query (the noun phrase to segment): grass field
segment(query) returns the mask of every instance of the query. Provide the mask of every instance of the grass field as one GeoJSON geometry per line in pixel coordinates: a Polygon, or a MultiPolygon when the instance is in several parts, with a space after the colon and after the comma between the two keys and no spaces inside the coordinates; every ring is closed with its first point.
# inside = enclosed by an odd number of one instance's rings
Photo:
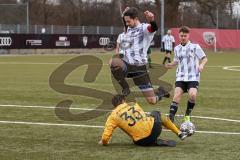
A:
{"type": "MultiPolygon", "coordinates": [[[[201,160],[205,159],[210,160],[235,160],[240,159],[240,107],[240,61],[240,54],[236,52],[222,52],[220,53],[208,53],[209,62],[201,76],[201,80],[197,104],[193,113],[194,116],[211,117],[219,118],[224,120],[219,120],[193,118],[193,120],[199,132],[185,141],[180,141],[172,132],[163,132],[160,137],[177,140],[177,147],[173,148],[149,147],[146,148],[133,145],[129,137],[119,129],[115,130],[111,143],[108,147],[99,146],[98,143],[102,134],[103,128],[99,127],[104,125],[107,115],[100,116],[90,120],[84,121],[73,121],[61,120],[55,113],[54,106],[61,101],[67,99],[73,100],[72,108],[84,108],[93,109],[101,103],[101,100],[84,96],[65,94],[54,91],[49,85],[49,78],[53,71],[65,62],[80,55],[43,55],[1,56],[0,61],[0,152],[0,160],[31,160],[35,159],[44,160],[48,159],[65,160],[75,159],[78,160],[88,160],[92,159],[107,160],[116,160],[123,159],[136,160],[140,159],[145,160],[153,160],[157,159],[172,160],[192,160],[196,159],[201,160]],[[222,69],[225,66],[236,66],[234,71],[222,69]],[[228,121],[223,119],[237,120],[235,121],[228,121]]],[[[104,65],[95,82],[91,83],[84,82],[83,78],[87,66],[79,67],[68,76],[65,83],[76,86],[87,87],[106,92],[115,93],[111,80],[110,72],[108,66],[104,65]]],[[[143,97],[136,100],[143,106],[144,110],[149,111],[157,109],[164,113],[168,113],[169,105],[172,99],[165,99],[154,106],[149,106],[143,97]]],[[[168,71],[161,79],[174,85],[175,69],[168,71]]],[[[102,60],[104,64],[107,64],[112,54],[97,54],[96,56],[102,60]]],[[[185,113],[187,96],[185,95],[180,105],[178,114],[185,113]]],[[[151,56],[155,63],[161,63],[163,58],[163,54],[155,53],[151,56]]],[[[79,114],[86,111],[78,109],[71,111],[75,114],[79,114]]]]}

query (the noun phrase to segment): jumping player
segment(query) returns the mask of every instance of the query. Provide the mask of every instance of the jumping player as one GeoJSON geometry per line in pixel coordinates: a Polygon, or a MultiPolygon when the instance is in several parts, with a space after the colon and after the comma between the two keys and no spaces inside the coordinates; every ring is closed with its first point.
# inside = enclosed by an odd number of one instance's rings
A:
{"type": "Polygon", "coordinates": [[[125,49],[123,58],[115,57],[110,60],[110,68],[113,76],[118,82],[122,88],[122,94],[126,96],[131,93],[130,92],[129,86],[125,78],[132,78],[136,86],[138,86],[142,92],[147,101],[151,104],[155,104],[164,97],[169,97],[169,93],[167,93],[161,86],[156,93],[154,91],[148,73],[146,65],[148,64],[147,52],[155,33],[158,29],[157,25],[154,18],[154,14],[148,11],[144,12],[145,16],[149,23],[140,23],[138,16],[138,10],[133,7],[126,9],[123,14],[123,18],[125,23],[127,27],[127,31],[126,33],[129,38],[129,43],[125,49]]]}

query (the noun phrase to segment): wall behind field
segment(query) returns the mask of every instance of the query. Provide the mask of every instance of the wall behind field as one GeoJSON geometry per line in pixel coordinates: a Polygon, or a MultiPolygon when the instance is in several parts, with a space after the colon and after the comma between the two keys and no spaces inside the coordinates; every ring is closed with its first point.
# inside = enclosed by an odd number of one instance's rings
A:
{"type": "MultiPolygon", "coordinates": [[[[201,47],[206,48],[213,48],[214,46],[214,41],[216,38],[216,47],[220,49],[240,49],[240,30],[236,30],[218,29],[205,29],[191,28],[190,31],[190,39],[192,42],[200,44],[201,47]]],[[[172,32],[175,38],[177,44],[179,44],[179,38],[178,34],[179,28],[174,28],[173,27],[172,32]]]]}
{"type": "MultiPolygon", "coordinates": [[[[118,35],[102,34],[0,34],[0,49],[69,49],[73,48],[78,49],[76,48],[82,49],[101,48],[105,48],[111,44],[110,47],[115,48],[118,35]]],[[[156,35],[153,40],[152,43],[152,47],[156,48],[160,47],[161,41],[161,37],[160,35],[156,35]]]]}

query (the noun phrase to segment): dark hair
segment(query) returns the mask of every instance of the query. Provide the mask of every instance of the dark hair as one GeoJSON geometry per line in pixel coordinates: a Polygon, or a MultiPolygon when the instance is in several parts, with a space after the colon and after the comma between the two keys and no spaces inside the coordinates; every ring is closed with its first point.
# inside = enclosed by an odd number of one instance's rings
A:
{"type": "Polygon", "coordinates": [[[186,33],[190,33],[190,31],[189,27],[185,26],[182,26],[179,31],[179,34],[181,32],[186,33]]]}
{"type": "Polygon", "coordinates": [[[112,98],[112,104],[115,108],[116,107],[121,104],[122,104],[122,101],[125,101],[125,96],[123,95],[118,95],[120,94],[116,95],[112,98]]]}
{"type": "Polygon", "coordinates": [[[132,19],[134,19],[138,17],[138,9],[134,7],[130,7],[130,8],[126,10],[123,14],[123,16],[128,16],[132,19]]]}

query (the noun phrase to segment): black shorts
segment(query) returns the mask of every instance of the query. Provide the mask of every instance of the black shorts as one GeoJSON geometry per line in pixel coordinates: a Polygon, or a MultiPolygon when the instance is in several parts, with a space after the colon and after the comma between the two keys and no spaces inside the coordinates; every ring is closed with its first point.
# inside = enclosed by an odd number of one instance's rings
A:
{"type": "Polygon", "coordinates": [[[132,78],[135,85],[138,86],[141,91],[146,91],[151,90],[153,89],[150,79],[148,71],[146,65],[141,66],[131,65],[124,61],[123,61],[125,65],[124,71],[125,73],[125,77],[128,78],[132,78]]]}
{"type": "Polygon", "coordinates": [[[180,87],[184,92],[184,93],[189,91],[190,88],[194,88],[198,89],[199,87],[199,82],[197,81],[190,81],[186,82],[182,81],[176,81],[175,86],[176,87],[180,87]]]}
{"type": "Polygon", "coordinates": [[[170,50],[165,50],[166,55],[167,54],[171,54],[173,52],[170,50]]]}
{"type": "Polygon", "coordinates": [[[153,146],[157,145],[157,139],[161,133],[162,129],[161,114],[159,111],[153,111],[152,113],[151,111],[151,116],[154,117],[154,123],[151,133],[148,137],[141,139],[137,141],[134,141],[134,144],[142,146],[153,146]]]}

